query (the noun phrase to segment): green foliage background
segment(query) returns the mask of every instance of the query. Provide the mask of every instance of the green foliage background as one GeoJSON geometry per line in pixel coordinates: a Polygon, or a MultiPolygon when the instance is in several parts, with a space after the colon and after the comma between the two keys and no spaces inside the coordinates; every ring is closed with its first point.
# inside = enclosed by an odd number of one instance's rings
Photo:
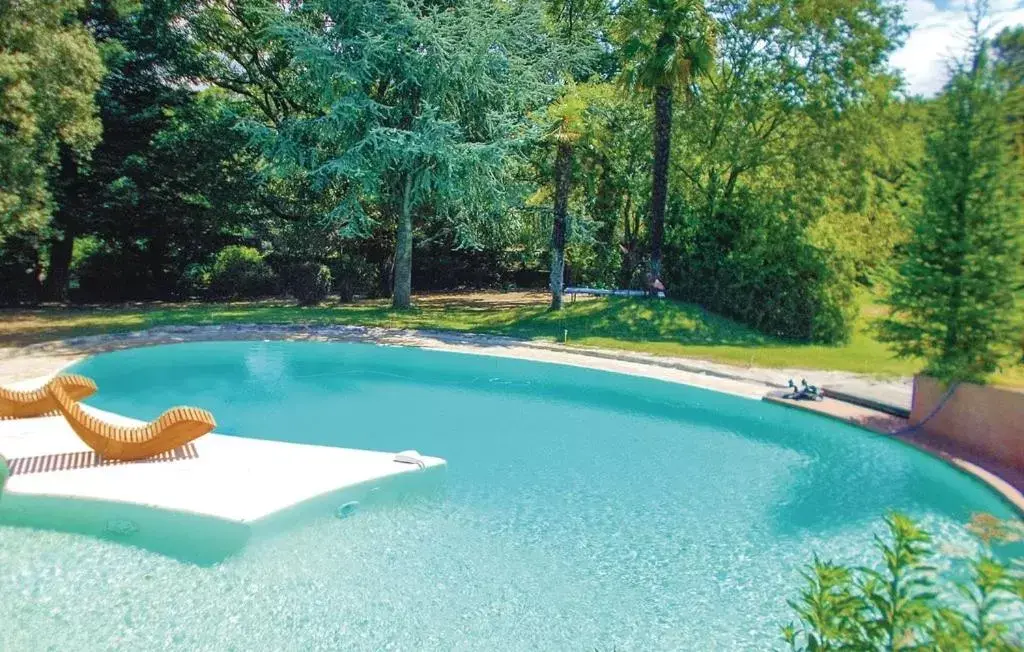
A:
{"type": "MultiPolygon", "coordinates": [[[[393,296],[403,306],[411,290],[545,287],[560,240],[552,238],[552,206],[564,195],[564,284],[644,289],[655,249],[668,295],[740,321],[773,338],[833,345],[849,341],[856,327],[858,295],[885,291],[899,259],[916,256],[913,221],[930,205],[922,189],[927,134],[934,133],[948,95],[928,100],[909,96],[888,58],[906,34],[901,3],[888,0],[630,0],[616,4],[592,0],[456,0],[380,1],[166,0],[151,3],[94,0],[0,4],[0,93],[4,93],[4,185],[0,190],[0,302],[212,298],[210,281],[218,252],[229,246],[252,247],[278,277],[301,262],[327,266],[333,292],[343,298],[393,296]],[[664,243],[652,242],[652,216],[661,214],[652,172],[665,164],[664,243]],[[652,160],[654,134],[668,127],[671,145],[662,164],[652,160]],[[669,87],[668,123],[654,114],[655,94],[669,87]],[[568,157],[566,183],[556,190],[556,151],[568,157]]],[[[1021,31],[1010,29],[993,40],[993,89],[1016,137],[1003,162],[1021,173],[1021,31]]],[[[1006,353],[1007,328],[990,334],[1006,353]]]]}

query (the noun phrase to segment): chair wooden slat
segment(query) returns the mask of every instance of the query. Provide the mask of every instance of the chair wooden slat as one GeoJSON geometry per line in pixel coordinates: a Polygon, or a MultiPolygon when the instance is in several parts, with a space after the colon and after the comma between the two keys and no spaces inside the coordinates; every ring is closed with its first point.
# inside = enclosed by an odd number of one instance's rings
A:
{"type": "Polygon", "coordinates": [[[47,393],[47,387],[58,383],[73,401],[79,401],[93,394],[97,389],[95,383],[91,379],[78,375],[62,375],[51,380],[41,389],[29,391],[22,391],[0,388],[0,419],[38,417],[57,412],[58,408],[54,401],[47,393]]]}
{"type": "Polygon", "coordinates": [[[97,418],[85,412],[75,400],[71,398],[60,383],[51,383],[44,389],[76,434],[91,448],[104,458],[119,460],[137,460],[157,456],[182,446],[210,432],[216,425],[216,421],[208,411],[192,408],[171,408],[151,423],[139,426],[118,426],[97,418]]]}

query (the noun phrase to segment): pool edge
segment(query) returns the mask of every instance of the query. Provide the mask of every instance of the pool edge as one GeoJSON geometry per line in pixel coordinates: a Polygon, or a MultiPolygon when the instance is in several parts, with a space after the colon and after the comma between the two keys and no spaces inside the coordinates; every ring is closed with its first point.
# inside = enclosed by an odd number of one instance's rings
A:
{"type": "MultiPolygon", "coordinates": [[[[780,398],[771,392],[762,397],[763,401],[776,405],[823,417],[846,424],[915,449],[940,460],[959,472],[981,482],[1001,497],[1003,501],[1016,511],[1018,517],[1024,519],[1024,492],[1003,475],[1014,475],[1010,469],[998,471],[991,469],[997,462],[982,459],[975,455],[969,455],[964,451],[955,452],[933,438],[927,440],[912,433],[899,433],[885,427],[891,420],[885,420],[866,422],[855,417],[819,408],[816,404],[809,401],[802,402],[780,398]]],[[[907,420],[892,417],[903,422],[907,420]]]]}
{"type": "Polygon", "coordinates": [[[225,325],[160,327],[131,332],[79,337],[23,347],[21,351],[28,357],[38,349],[44,364],[49,359],[49,368],[36,374],[51,376],[90,356],[117,350],[191,342],[218,341],[293,341],[355,342],[528,360],[535,362],[565,365],[662,380],[755,400],[766,400],[852,425],[877,435],[884,435],[941,460],[956,470],[984,483],[1024,519],[1024,494],[999,473],[961,458],[953,453],[905,438],[893,438],[891,433],[830,413],[783,401],[773,401],[769,396],[779,386],[724,374],[702,368],[666,365],[628,355],[608,354],[582,347],[562,347],[495,336],[469,333],[409,330],[345,325],[321,326],[304,324],[292,325],[270,324],[231,324],[225,325]],[[633,371],[628,371],[620,365],[629,365],[633,371]]]}

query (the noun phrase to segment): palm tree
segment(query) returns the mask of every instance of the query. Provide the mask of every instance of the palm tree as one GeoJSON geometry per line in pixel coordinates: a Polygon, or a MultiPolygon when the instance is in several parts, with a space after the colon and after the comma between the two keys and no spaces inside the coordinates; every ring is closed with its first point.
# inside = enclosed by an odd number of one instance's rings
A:
{"type": "Polygon", "coordinates": [[[550,310],[558,310],[562,308],[566,240],[568,233],[568,202],[571,190],[576,151],[581,146],[588,147],[603,138],[607,128],[601,117],[602,109],[614,98],[613,89],[610,85],[601,83],[579,83],[568,80],[561,96],[547,108],[543,117],[549,128],[547,140],[556,146],[554,169],[553,225],[552,230],[550,288],[552,296],[550,310]]]}
{"type": "Polygon", "coordinates": [[[550,310],[558,310],[562,309],[564,277],[565,250],[567,231],[567,208],[571,182],[574,155],[573,150],[573,141],[567,137],[558,141],[555,163],[555,188],[551,253],[550,288],[552,296],[550,310]]]}
{"type": "Polygon", "coordinates": [[[650,274],[652,282],[660,279],[662,270],[662,251],[670,153],[673,98],[678,88],[689,94],[694,79],[710,70],[714,59],[713,21],[707,13],[702,0],[636,0],[623,10],[623,81],[628,87],[652,92],[654,101],[652,191],[650,214],[650,274]]]}
{"type": "Polygon", "coordinates": [[[563,301],[563,292],[568,202],[571,186],[574,163],[574,150],[584,124],[584,114],[587,108],[587,102],[583,94],[579,93],[576,84],[570,82],[566,91],[557,101],[547,108],[548,119],[555,124],[548,137],[556,146],[556,153],[554,171],[554,187],[553,220],[551,244],[551,264],[549,285],[552,296],[550,310],[561,310],[563,301]]]}

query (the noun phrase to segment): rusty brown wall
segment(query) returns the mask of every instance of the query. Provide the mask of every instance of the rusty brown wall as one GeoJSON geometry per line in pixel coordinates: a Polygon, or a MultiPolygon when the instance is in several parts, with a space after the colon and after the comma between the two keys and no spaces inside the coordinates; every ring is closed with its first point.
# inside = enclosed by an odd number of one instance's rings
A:
{"type": "MultiPolygon", "coordinates": [[[[998,387],[961,383],[944,406],[922,429],[929,434],[945,438],[1018,470],[1024,470],[1024,392],[998,387]]],[[[914,381],[914,392],[910,423],[916,425],[926,418],[946,393],[947,387],[931,377],[917,376],[914,381]]]]}

